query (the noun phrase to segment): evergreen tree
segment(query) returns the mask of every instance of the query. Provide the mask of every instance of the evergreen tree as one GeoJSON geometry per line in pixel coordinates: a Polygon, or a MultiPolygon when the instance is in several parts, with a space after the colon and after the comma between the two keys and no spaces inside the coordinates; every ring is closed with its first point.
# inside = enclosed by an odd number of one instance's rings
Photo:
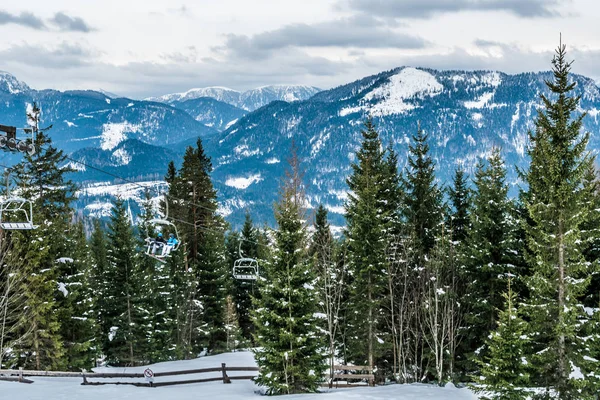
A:
{"type": "Polygon", "coordinates": [[[137,270],[137,261],[136,240],[123,199],[116,199],[113,205],[112,214],[110,219],[108,237],[108,269],[106,273],[107,280],[105,297],[106,301],[106,309],[104,317],[109,330],[102,333],[103,337],[103,347],[108,363],[120,365],[134,365],[144,360],[143,345],[146,341],[143,322],[144,314],[140,307],[140,283],[142,279],[137,270]]]}
{"type": "Polygon", "coordinates": [[[527,334],[527,325],[516,308],[517,302],[517,295],[511,288],[509,276],[507,292],[503,294],[505,305],[499,312],[497,327],[489,336],[486,343],[489,350],[487,356],[476,361],[482,369],[477,379],[480,386],[475,387],[476,391],[483,394],[482,399],[495,400],[519,400],[529,398],[528,394],[524,389],[529,383],[529,367],[525,359],[528,343],[527,334]]]}
{"type": "MultiPolygon", "coordinates": [[[[145,334],[146,340],[144,346],[140,349],[150,362],[155,362],[170,359],[174,350],[172,341],[175,322],[172,313],[168,311],[174,306],[174,300],[172,296],[170,266],[166,263],[161,263],[150,257],[144,256],[139,259],[138,269],[142,279],[139,301],[143,303],[145,334]]],[[[139,248],[147,249],[146,239],[155,237],[154,226],[150,223],[154,216],[154,211],[150,194],[146,190],[143,206],[143,212],[140,216],[139,233],[139,248]]],[[[166,260],[170,260],[175,252],[173,252],[166,260]]],[[[164,236],[173,232],[164,232],[164,236]]]]}
{"type": "MultiPolygon", "coordinates": [[[[471,228],[468,232],[464,260],[465,267],[462,272],[469,284],[466,296],[466,303],[470,308],[467,319],[468,332],[464,340],[466,356],[478,358],[485,353],[484,341],[496,325],[496,310],[501,308],[503,304],[502,294],[506,291],[506,274],[520,275],[520,271],[515,270],[517,264],[516,257],[518,246],[516,239],[517,222],[514,218],[514,205],[508,198],[508,185],[506,181],[506,169],[498,148],[494,148],[486,161],[480,160],[475,173],[475,185],[471,215],[471,228]]],[[[469,371],[472,367],[467,364],[463,366],[469,371]]]]}
{"type": "Polygon", "coordinates": [[[280,200],[275,207],[275,216],[278,226],[275,236],[275,254],[272,264],[266,265],[268,280],[261,276],[260,289],[260,298],[256,299],[253,314],[255,330],[255,339],[259,347],[255,351],[255,358],[260,369],[256,382],[260,385],[266,387],[269,394],[286,394],[317,391],[325,366],[322,353],[322,343],[314,314],[316,307],[314,292],[311,286],[314,278],[310,268],[305,248],[306,240],[306,229],[304,225],[303,197],[298,167],[297,158],[292,158],[292,171],[281,190],[280,200]]]}
{"type": "Polygon", "coordinates": [[[98,351],[93,347],[95,336],[95,322],[93,304],[93,287],[89,285],[89,270],[91,262],[91,256],[85,235],[83,223],[72,225],[66,240],[69,247],[67,253],[70,257],[62,257],[56,260],[57,278],[58,289],[55,295],[58,319],[62,322],[60,332],[66,354],[66,363],[67,369],[75,371],[88,370],[95,366],[95,357],[98,351]]]}
{"type": "Polygon", "coordinates": [[[462,168],[458,168],[455,172],[453,179],[453,186],[448,188],[448,192],[451,208],[448,224],[453,234],[453,240],[461,243],[465,240],[470,224],[469,212],[471,197],[471,192],[468,186],[466,173],[462,168]]]}
{"type": "MultiPolygon", "coordinates": [[[[27,368],[42,369],[50,368],[54,369],[65,368],[67,363],[61,336],[61,322],[58,317],[56,300],[59,274],[56,259],[69,256],[69,226],[72,215],[71,203],[74,197],[75,188],[72,182],[64,176],[73,170],[64,167],[66,156],[52,145],[50,138],[40,131],[34,141],[37,152],[33,155],[26,154],[23,161],[15,168],[17,185],[23,198],[32,199],[35,223],[39,225],[38,229],[11,233],[10,240],[13,244],[12,250],[15,254],[15,259],[21,260],[24,268],[20,271],[26,278],[22,289],[25,299],[23,308],[28,310],[19,323],[21,333],[30,332],[18,345],[14,352],[21,355],[19,364],[27,368]]],[[[37,113],[33,122],[37,123],[37,113]]]]}
{"type": "MultiPolygon", "coordinates": [[[[241,280],[233,279],[233,287],[234,301],[237,307],[237,313],[243,337],[248,340],[252,340],[253,328],[250,313],[252,305],[251,296],[257,296],[258,292],[255,287],[255,281],[241,280]]],[[[247,211],[241,233],[237,238],[237,246],[233,255],[232,263],[237,259],[243,257],[257,259],[259,254],[258,243],[258,234],[257,230],[254,226],[249,212],[247,211]]]]}
{"type": "Polygon", "coordinates": [[[390,143],[387,149],[384,161],[382,181],[382,198],[380,201],[380,205],[384,211],[383,213],[387,236],[398,238],[401,234],[403,230],[403,206],[402,180],[398,170],[398,157],[390,143]]]}
{"type": "Polygon", "coordinates": [[[587,244],[582,238],[581,226],[589,216],[589,204],[586,200],[587,194],[584,185],[584,179],[595,159],[587,150],[589,133],[581,133],[582,121],[585,115],[573,116],[577,109],[581,97],[570,95],[576,83],[569,81],[570,62],[566,62],[566,47],[560,44],[552,61],[554,80],[546,83],[554,99],[541,95],[544,106],[539,112],[535,124],[535,131],[529,134],[531,145],[527,151],[531,161],[529,169],[522,174],[529,188],[522,196],[530,222],[526,229],[527,233],[528,257],[531,275],[526,282],[531,295],[526,308],[530,322],[535,354],[532,358],[538,375],[537,384],[555,390],[560,399],[579,399],[591,397],[593,392],[581,392],[583,377],[571,373],[582,366],[582,353],[586,346],[580,331],[585,328],[588,317],[579,303],[587,288],[595,264],[586,264],[583,253],[587,244]]]}
{"type": "Polygon", "coordinates": [[[88,274],[88,285],[93,290],[92,301],[93,316],[95,323],[95,351],[97,356],[100,356],[104,348],[103,344],[110,327],[107,315],[109,299],[107,299],[108,293],[108,274],[109,270],[107,241],[105,232],[101,225],[100,220],[96,219],[92,222],[94,227],[90,241],[90,250],[92,257],[92,262],[88,274]]]}
{"type": "Polygon", "coordinates": [[[584,304],[589,307],[596,307],[600,302],[600,270],[597,265],[600,261],[600,184],[597,178],[597,172],[595,167],[592,163],[589,167],[584,177],[583,187],[585,194],[584,198],[589,214],[581,226],[582,239],[586,242],[583,254],[586,261],[592,266],[591,271],[591,280],[585,295],[584,304]]]}
{"type": "Polygon", "coordinates": [[[408,167],[402,180],[405,192],[404,205],[405,219],[414,232],[419,255],[419,264],[423,264],[423,260],[434,246],[436,234],[439,230],[442,219],[443,204],[442,193],[435,180],[435,165],[429,153],[428,137],[419,126],[416,134],[412,136],[413,142],[409,147],[408,167]]]}
{"type": "Polygon", "coordinates": [[[226,337],[224,329],[226,286],[227,281],[225,241],[225,222],[216,212],[217,208],[216,193],[211,181],[212,164],[209,157],[205,154],[202,142],[199,138],[196,147],[187,147],[182,164],[177,176],[173,176],[171,166],[166,179],[171,181],[167,198],[169,205],[169,214],[177,218],[185,253],[185,276],[177,280],[179,286],[176,290],[182,294],[179,298],[184,301],[177,306],[184,314],[180,347],[185,351],[188,357],[199,352],[205,348],[212,351],[225,347],[226,337]]]}
{"type": "Polygon", "coordinates": [[[387,239],[386,234],[386,222],[390,220],[388,211],[382,204],[385,197],[384,177],[389,176],[389,165],[385,164],[380,138],[370,118],[361,132],[363,139],[361,147],[356,156],[358,161],[352,165],[352,172],[347,181],[350,191],[349,198],[345,206],[347,224],[345,233],[348,239],[349,268],[353,279],[350,283],[350,293],[348,301],[349,315],[352,319],[348,321],[353,333],[348,339],[351,360],[359,364],[374,365],[382,351],[380,347],[382,315],[382,304],[385,299],[385,280],[387,239]]]}

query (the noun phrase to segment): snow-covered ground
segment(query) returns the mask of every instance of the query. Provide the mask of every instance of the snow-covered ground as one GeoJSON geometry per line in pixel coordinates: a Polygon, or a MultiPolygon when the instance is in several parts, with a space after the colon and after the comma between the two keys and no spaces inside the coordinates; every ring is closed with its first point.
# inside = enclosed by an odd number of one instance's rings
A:
{"type": "MultiPolygon", "coordinates": [[[[261,388],[246,380],[233,380],[231,384],[224,384],[220,382],[214,382],[152,388],[123,385],[81,386],[82,378],[51,378],[33,377],[34,384],[24,384],[8,382],[0,382],[0,399],[21,400],[71,400],[75,399],[90,400],[131,400],[135,399],[154,400],[196,400],[200,399],[223,400],[237,400],[261,397],[261,388]]],[[[361,399],[376,400],[393,399],[462,400],[478,398],[467,389],[458,389],[450,386],[443,388],[431,385],[413,384],[411,385],[391,385],[374,387],[335,389],[322,389],[322,394],[312,394],[292,395],[281,398],[287,400],[311,400],[315,399],[326,400],[361,399]]],[[[230,366],[255,366],[252,352],[238,352],[200,358],[193,360],[160,363],[148,366],[155,372],[217,367],[224,363],[230,366]]],[[[134,368],[96,368],[94,372],[142,372],[148,367],[136,367],[134,368]]],[[[210,374],[177,376],[177,380],[207,378],[210,374]]],[[[247,375],[247,372],[229,372],[230,377],[236,374],[247,375]]],[[[155,378],[155,383],[159,381],[166,378],[155,378]]],[[[90,379],[90,381],[101,381],[102,379],[90,379]]]]}

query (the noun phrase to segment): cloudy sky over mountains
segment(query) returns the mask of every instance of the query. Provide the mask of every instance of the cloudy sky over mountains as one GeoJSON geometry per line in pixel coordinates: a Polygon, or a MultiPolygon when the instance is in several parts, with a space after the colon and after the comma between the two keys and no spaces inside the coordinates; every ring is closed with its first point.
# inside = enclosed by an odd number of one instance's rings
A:
{"type": "Polygon", "coordinates": [[[27,2],[0,0],[0,69],[10,72],[36,89],[50,88],[65,89],[99,88],[135,98],[187,90],[192,87],[224,85],[240,90],[271,84],[304,84],[328,88],[404,64],[441,69],[495,69],[510,73],[547,70],[561,32],[575,63],[572,71],[600,79],[600,3],[595,0],[203,0],[177,2],[169,0],[31,0],[27,2]]]}

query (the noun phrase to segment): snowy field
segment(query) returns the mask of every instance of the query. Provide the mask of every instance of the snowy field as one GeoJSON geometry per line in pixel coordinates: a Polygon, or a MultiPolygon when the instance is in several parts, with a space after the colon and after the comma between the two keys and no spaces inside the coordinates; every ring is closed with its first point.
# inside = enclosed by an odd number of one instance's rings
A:
{"type": "MultiPolygon", "coordinates": [[[[236,400],[261,397],[260,388],[250,381],[235,380],[226,385],[221,382],[213,382],[153,388],[139,387],[126,385],[81,386],[82,378],[52,378],[32,377],[34,384],[24,384],[8,382],[0,382],[0,400],[132,400],[136,399],[153,400],[196,400],[200,399],[223,400],[236,400]]],[[[477,399],[469,390],[450,387],[443,388],[429,385],[413,384],[411,385],[392,385],[369,388],[322,389],[323,394],[307,394],[284,396],[285,400],[310,400],[314,399],[327,400],[356,399],[374,400],[393,399],[456,400],[477,399]]],[[[255,365],[252,352],[238,352],[200,358],[193,360],[158,363],[148,366],[155,372],[170,371],[217,367],[224,363],[228,366],[246,367],[255,365]]],[[[134,368],[95,368],[94,372],[142,372],[148,367],[136,367],[134,368]]],[[[201,375],[184,375],[175,378],[178,380],[207,378],[210,374],[201,375]]],[[[247,375],[247,372],[229,372],[230,377],[236,374],[247,375]]],[[[90,381],[110,381],[107,379],[90,379],[90,381]]]]}

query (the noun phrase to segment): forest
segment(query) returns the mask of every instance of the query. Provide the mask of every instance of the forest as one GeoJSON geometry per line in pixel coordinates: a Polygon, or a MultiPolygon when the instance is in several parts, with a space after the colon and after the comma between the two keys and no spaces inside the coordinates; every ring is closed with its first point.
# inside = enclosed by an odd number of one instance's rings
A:
{"type": "Polygon", "coordinates": [[[164,172],[168,190],[157,205],[148,192],[143,212],[132,217],[124,200],[115,200],[109,222],[95,221],[90,237],[73,205],[76,186],[67,178],[66,155],[42,132],[36,137],[37,154],[24,156],[11,170],[16,192],[34,203],[36,230],[0,230],[0,368],[79,371],[99,365],[130,366],[252,348],[261,371],[256,381],[272,394],[316,392],[329,366],[337,362],[375,366],[377,383],[450,382],[468,384],[489,399],[521,399],[534,387],[539,398],[593,399],[599,391],[600,317],[599,307],[600,199],[595,154],[588,147],[589,134],[580,129],[586,115],[577,113],[579,97],[573,96],[565,47],[560,45],[553,61],[554,80],[546,82],[552,94],[541,98],[544,106],[533,119],[534,128],[529,134],[529,168],[519,171],[519,196],[510,197],[502,148],[492,148],[480,161],[472,177],[459,167],[451,184],[443,185],[436,178],[436,165],[429,153],[427,133],[417,126],[409,144],[408,165],[399,169],[397,154],[380,140],[375,120],[367,118],[361,131],[363,138],[347,181],[349,193],[345,208],[346,227],[339,237],[332,235],[325,206],[309,212],[303,192],[302,163],[292,148],[288,168],[281,181],[278,202],[273,206],[276,227],[262,226],[247,213],[243,227],[237,232],[217,212],[217,194],[211,181],[212,163],[200,140],[186,151],[179,170],[172,161],[164,172]],[[146,239],[159,233],[152,220],[159,214],[176,226],[181,246],[162,262],[146,255],[146,239]],[[258,260],[259,279],[235,279],[230,271],[239,257],[258,260]]]}

